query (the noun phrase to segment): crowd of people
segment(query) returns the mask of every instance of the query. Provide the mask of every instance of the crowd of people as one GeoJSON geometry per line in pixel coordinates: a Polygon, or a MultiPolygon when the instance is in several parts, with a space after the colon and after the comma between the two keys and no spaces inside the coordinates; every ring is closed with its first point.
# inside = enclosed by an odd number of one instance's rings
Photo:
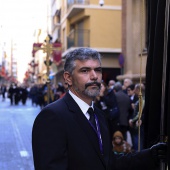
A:
{"type": "MultiPolygon", "coordinates": [[[[122,134],[122,138],[121,141],[127,141],[127,132],[130,132],[131,145],[131,149],[129,151],[138,151],[138,125],[141,124],[141,131],[140,136],[141,134],[140,148],[143,149],[143,125],[142,120],[138,123],[139,111],[139,95],[140,89],[142,93],[143,107],[145,100],[144,96],[145,92],[145,88],[144,84],[134,84],[131,79],[126,78],[123,82],[123,84],[114,80],[110,80],[107,85],[103,80],[101,84],[100,94],[96,97],[95,101],[95,105],[103,111],[105,117],[108,122],[110,130],[110,136],[114,136],[114,133],[118,132],[122,134]],[[113,110],[117,109],[115,110],[113,116],[113,110]]],[[[47,104],[47,84],[35,84],[29,87],[23,85],[19,86],[16,84],[11,84],[8,89],[5,84],[1,84],[0,90],[2,97],[3,102],[7,96],[10,100],[11,105],[18,105],[20,101],[24,106],[29,98],[32,102],[32,106],[39,106],[42,110],[47,104]]],[[[56,86],[50,86],[50,98],[49,103],[53,102],[64,96],[67,89],[60,81],[56,86]]],[[[123,144],[122,142],[119,144],[123,144]]]]}
{"type": "Polygon", "coordinates": [[[32,102],[32,105],[35,106],[40,106],[40,108],[42,108],[48,104],[48,102],[51,103],[57,100],[63,96],[65,94],[66,90],[65,85],[64,87],[63,83],[59,82],[56,86],[52,86],[52,84],[49,89],[49,102],[48,99],[48,88],[46,84],[45,85],[41,84],[38,85],[36,84],[31,87],[29,92],[29,96],[32,102]]]}
{"type": "MultiPolygon", "coordinates": [[[[122,134],[122,138],[121,141],[127,141],[127,133],[130,132],[130,141],[131,149],[128,151],[137,151],[139,143],[138,140],[138,127],[140,124],[140,149],[143,149],[143,143],[144,137],[143,128],[143,124],[142,120],[138,121],[139,115],[139,94],[141,91],[142,97],[142,110],[144,105],[145,99],[144,95],[145,93],[145,88],[144,84],[137,84],[139,83],[134,84],[131,79],[127,78],[121,83],[114,80],[110,80],[107,85],[103,80],[101,84],[100,94],[96,97],[95,101],[95,105],[102,110],[107,121],[110,129],[110,136],[114,136],[114,133],[118,132],[122,134]]],[[[32,106],[39,106],[42,110],[47,104],[47,84],[35,84],[29,87],[23,85],[19,86],[16,84],[11,84],[8,89],[5,84],[2,84],[0,88],[0,93],[2,96],[2,100],[3,102],[7,96],[10,100],[11,105],[18,105],[20,101],[24,106],[29,98],[32,102],[32,106]]],[[[56,86],[50,86],[50,98],[49,103],[53,102],[64,96],[67,89],[60,81],[56,86]]],[[[142,118],[143,118],[144,113],[142,113],[142,118]]],[[[121,142],[122,146],[124,144],[121,142]]]]}
{"type": "Polygon", "coordinates": [[[63,84],[60,81],[57,86],[50,86],[50,90],[49,88],[50,94],[50,99],[48,102],[47,98],[47,85],[45,84],[34,84],[30,87],[25,85],[19,85],[15,83],[12,83],[8,88],[7,85],[3,84],[0,87],[0,93],[2,96],[2,101],[5,101],[6,97],[10,99],[10,104],[12,105],[16,105],[16,107],[20,103],[25,106],[28,99],[31,100],[32,106],[37,106],[41,108],[41,109],[49,103],[56,101],[58,99],[63,96],[65,92],[65,88],[63,84]]]}
{"type": "Polygon", "coordinates": [[[127,133],[130,132],[131,139],[132,145],[132,150],[137,151],[138,149],[138,127],[140,124],[140,149],[143,149],[143,123],[142,121],[144,113],[142,111],[142,116],[139,122],[138,118],[139,120],[139,94],[141,91],[142,97],[142,107],[144,106],[145,98],[144,96],[145,92],[145,88],[144,84],[135,83],[135,85],[130,78],[125,78],[122,84],[119,82],[115,82],[114,80],[110,80],[107,85],[105,82],[102,82],[101,88],[99,96],[97,96],[95,102],[98,107],[103,111],[108,122],[111,134],[112,136],[117,131],[118,131],[123,135],[122,139],[126,141],[127,139],[127,133]]]}

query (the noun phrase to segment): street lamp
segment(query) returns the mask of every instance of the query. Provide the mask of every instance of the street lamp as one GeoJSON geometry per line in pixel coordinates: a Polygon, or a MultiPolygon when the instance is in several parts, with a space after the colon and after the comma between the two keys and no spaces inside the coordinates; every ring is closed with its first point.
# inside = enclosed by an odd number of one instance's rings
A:
{"type": "Polygon", "coordinates": [[[104,0],[99,0],[99,5],[102,6],[104,5],[104,0]]]}

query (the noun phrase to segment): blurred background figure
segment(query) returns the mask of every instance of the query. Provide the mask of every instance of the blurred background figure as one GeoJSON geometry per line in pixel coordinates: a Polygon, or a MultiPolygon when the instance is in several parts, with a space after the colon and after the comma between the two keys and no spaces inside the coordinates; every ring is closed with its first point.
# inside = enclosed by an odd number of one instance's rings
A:
{"type": "Polygon", "coordinates": [[[109,89],[113,89],[115,84],[115,81],[114,80],[110,80],[108,83],[108,87],[109,89]]]}
{"type": "Polygon", "coordinates": [[[10,100],[10,104],[13,105],[14,103],[14,89],[13,84],[11,84],[8,90],[8,97],[10,100]]]}
{"type": "Polygon", "coordinates": [[[61,82],[58,83],[57,93],[60,99],[61,98],[65,95],[65,88],[61,82]]]}
{"type": "Polygon", "coordinates": [[[132,84],[128,86],[127,89],[127,93],[130,98],[131,102],[131,105],[134,110],[134,106],[135,104],[138,100],[138,96],[139,95],[135,94],[135,84],[132,84]]]}
{"type": "Polygon", "coordinates": [[[21,100],[21,91],[20,87],[16,84],[14,86],[14,104],[17,105],[18,105],[20,100],[21,100]]]}
{"type": "Polygon", "coordinates": [[[37,107],[37,99],[38,101],[37,96],[38,88],[36,84],[31,87],[29,95],[32,102],[32,106],[36,105],[37,107]]]}
{"type": "Polygon", "coordinates": [[[20,96],[22,104],[25,105],[28,97],[28,94],[27,87],[23,85],[20,89],[21,92],[20,93],[21,95],[20,96]]]}
{"type": "Polygon", "coordinates": [[[48,89],[47,85],[48,84],[44,85],[43,94],[44,98],[43,96],[44,100],[44,106],[46,106],[46,105],[54,101],[54,94],[52,88],[50,88],[49,93],[49,103],[48,102],[48,89]]]}
{"type": "Polygon", "coordinates": [[[36,104],[42,109],[45,105],[44,96],[43,92],[44,94],[43,90],[44,92],[44,85],[42,84],[38,84],[37,87],[37,99],[36,102],[37,100],[36,104]]]}
{"type": "Polygon", "coordinates": [[[108,92],[107,86],[105,82],[103,81],[101,84],[100,95],[96,97],[95,104],[95,105],[103,111],[105,112],[105,115],[104,115],[108,120],[108,115],[109,117],[108,113],[107,108],[108,110],[107,105],[106,96],[108,92]]]}
{"type": "Polygon", "coordinates": [[[133,84],[132,80],[128,78],[127,78],[125,79],[124,79],[122,88],[124,93],[128,94],[127,93],[127,87],[132,84],[133,84]]]}
{"type": "Polygon", "coordinates": [[[122,154],[131,152],[131,146],[128,142],[124,140],[122,133],[120,131],[116,131],[113,135],[112,140],[112,144],[113,148],[112,149],[115,154],[122,154]]]}
{"type": "MultiPolygon", "coordinates": [[[[140,130],[140,149],[144,149],[143,148],[144,132],[142,120],[143,120],[144,112],[144,110],[143,110],[142,117],[139,123],[139,120],[138,122],[139,116],[139,100],[135,103],[134,108],[133,114],[132,116],[130,120],[129,118],[129,123],[131,136],[132,140],[133,148],[133,150],[137,151],[138,149],[138,126],[141,125],[140,130]]],[[[145,87],[142,83],[141,85],[142,99],[142,110],[143,108],[145,103],[145,87]]],[[[136,84],[135,87],[135,94],[138,95],[139,95],[140,89],[140,84],[136,84]]]]}
{"type": "Polygon", "coordinates": [[[95,105],[99,108],[104,112],[104,115],[106,119],[108,122],[110,133],[111,138],[112,138],[112,134],[117,130],[118,130],[119,117],[119,109],[117,114],[116,112],[117,117],[112,115],[112,111],[114,108],[118,108],[117,101],[116,102],[116,97],[112,88],[113,86],[112,84],[110,87],[108,83],[108,87],[104,80],[101,84],[101,87],[99,96],[97,96],[95,101],[95,105]]]}
{"type": "Polygon", "coordinates": [[[133,110],[131,106],[131,102],[129,96],[125,93],[123,92],[122,85],[120,82],[117,82],[114,87],[114,88],[116,99],[118,106],[120,114],[119,117],[119,129],[122,133],[125,140],[127,139],[127,132],[129,128],[129,118],[131,117],[133,110]]]}
{"type": "Polygon", "coordinates": [[[5,84],[2,84],[0,88],[0,92],[2,95],[2,101],[5,101],[6,96],[5,96],[7,89],[5,84]]]}

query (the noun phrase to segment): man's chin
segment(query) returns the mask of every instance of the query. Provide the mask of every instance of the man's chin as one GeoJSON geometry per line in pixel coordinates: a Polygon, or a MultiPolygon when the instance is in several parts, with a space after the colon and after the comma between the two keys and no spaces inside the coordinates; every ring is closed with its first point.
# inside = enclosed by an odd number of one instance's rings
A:
{"type": "Polygon", "coordinates": [[[92,98],[94,98],[98,96],[100,92],[99,87],[97,90],[96,88],[94,89],[87,90],[85,91],[86,95],[87,95],[92,98]]]}

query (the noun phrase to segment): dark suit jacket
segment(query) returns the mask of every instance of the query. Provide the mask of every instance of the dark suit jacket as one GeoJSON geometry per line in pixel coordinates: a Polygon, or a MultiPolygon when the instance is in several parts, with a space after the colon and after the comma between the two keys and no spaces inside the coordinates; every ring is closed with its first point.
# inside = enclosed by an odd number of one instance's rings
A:
{"type": "Polygon", "coordinates": [[[99,121],[104,151],[104,155],[101,155],[99,147],[98,138],[95,132],[90,125],[88,121],[77,104],[70,95],[68,92],[63,98],[49,105],[42,110],[39,114],[35,120],[33,127],[32,136],[32,143],[34,162],[35,170],[104,170],[108,169],[109,159],[111,148],[107,124],[103,115],[101,111],[97,108],[95,108],[95,112],[97,115],[99,121]]]}
{"type": "Polygon", "coordinates": [[[131,114],[132,110],[131,104],[129,96],[122,91],[119,91],[115,93],[117,102],[119,109],[120,114],[119,119],[119,121],[120,125],[127,126],[129,125],[128,121],[131,114]]]}
{"type": "Polygon", "coordinates": [[[118,156],[113,154],[111,150],[110,142],[107,124],[104,117],[102,113],[99,109],[95,108],[95,112],[99,120],[101,132],[102,139],[103,143],[104,155],[101,155],[97,136],[79,107],[68,92],[64,97],[49,105],[44,108],[39,114],[35,120],[33,127],[32,136],[32,142],[33,154],[35,170],[137,170],[135,169],[144,170],[142,169],[149,170],[154,166],[152,161],[151,154],[149,150],[144,151],[139,154],[128,154],[125,156],[118,156]]]}

